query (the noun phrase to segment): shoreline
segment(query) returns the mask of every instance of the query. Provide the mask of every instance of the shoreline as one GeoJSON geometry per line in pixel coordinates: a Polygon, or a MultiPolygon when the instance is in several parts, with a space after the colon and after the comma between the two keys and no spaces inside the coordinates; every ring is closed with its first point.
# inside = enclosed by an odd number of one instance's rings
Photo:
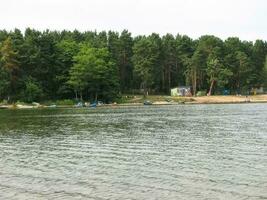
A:
{"type": "MultiPolygon", "coordinates": [[[[145,99],[139,97],[131,99],[127,102],[123,103],[105,104],[96,107],[102,108],[113,107],[123,107],[130,106],[128,107],[143,106],[155,106],[178,105],[197,105],[220,104],[248,104],[263,103],[267,103],[267,95],[259,95],[244,97],[246,96],[213,96],[191,97],[180,97],[160,96],[153,95],[149,96],[145,99]],[[150,105],[144,105],[144,100],[149,100],[152,104],[150,105]]],[[[60,105],[52,106],[37,104],[39,105],[33,104],[16,104],[18,105],[12,104],[4,104],[0,106],[0,110],[5,109],[34,109],[51,108],[49,109],[58,108],[75,108],[75,105],[60,105]]],[[[89,106],[84,108],[90,108],[89,106]]]]}
{"type": "MultiPolygon", "coordinates": [[[[109,105],[105,105],[97,106],[97,108],[110,108],[129,107],[153,107],[166,106],[191,105],[221,105],[248,104],[267,104],[267,101],[256,101],[252,102],[194,102],[176,103],[172,103],[158,104],[146,105],[139,103],[141,104],[123,104],[109,105]]],[[[0,111],[3,110],[18,110],[37,109],[68,109],[72,108],[77,109],[90,108],[94,109],[96,108],[89,107],[85,107],[65,106],[59,106],[52,108],[48,106],[43,106],[37,107],[31,106],[19,107],[13,107],[12,105],[8,106],[10,105],[6,106],[0,106],[0,111]]]]}

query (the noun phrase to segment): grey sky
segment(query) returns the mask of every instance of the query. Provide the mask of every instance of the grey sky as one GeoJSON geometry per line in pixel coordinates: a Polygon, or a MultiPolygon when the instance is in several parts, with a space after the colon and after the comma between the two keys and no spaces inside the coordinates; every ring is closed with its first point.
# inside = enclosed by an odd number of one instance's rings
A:
{"type": "Polygon", "coordinates": [[[230,36],[237,36],[244,40],[267,39],[267,0],[1,0],[0,23],[0,29],[13,29],[16,27],[23,30],[27,27],[35,28],[41,30],[47,29],[58,30],[66,29],[70,30],[77,29],[82,31],[87,30],[109,30],[120,31],[126,28],[135,35],[140,34],[148,34],[155,32],[162,34],[171,33],[175,34],[177,33],[186,34],[194,38],[198,37],[205,34],[213,34],[224,39],[230,36]]]}

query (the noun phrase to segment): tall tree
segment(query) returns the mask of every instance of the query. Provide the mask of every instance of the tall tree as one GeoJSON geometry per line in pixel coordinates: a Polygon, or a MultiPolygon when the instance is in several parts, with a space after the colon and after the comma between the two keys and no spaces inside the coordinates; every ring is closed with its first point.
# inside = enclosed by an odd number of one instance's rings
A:
{"type": "Polygon", "coordinates": [[[208,95],[209,97],[212,93],[213,89],[215,86],[215,84],[220,88],[225,86],[228,82],[230,76],[231,77],[233,75],[231,71],[225,66],[224,66],[223,62],[220,57],[217,57],[217,51],[220,51],[219,48],[215,48],[213,53],[208,57],[207,64],[207,70],[208,82],[210,85],[208,95]]]}
{"type": "Polygon", "coordinates": [[[120,43],[119,50],[118,65],[119,69],[120,79],[120,84],[121,92],[126,92],[130,90],[132,86],[133,76],[133,66],[131,58],[132,58],[133,52],[133,40],[131,34],[127,30],[123,30],[119,38],[119,45],[120,43]]]}
{"type": "Polygon", "coordinates": [[[70,78],[69,83],[71,84],[75,91],[79,92],[82,100],[83,96],[83,92],[89,93],[91,97],[96,101],[99,99],[106,101],[110,101],[114,99],[118,93],[118,89],[119,87],[118,82],[117,71],[116,67],[114,63],[111,59],[107,48],[92,48],[86,44],[82,44],[79,52],[76,57],[74,55],[74,60],[75,64],[70,71],[70,78]]]}
{"type": "MultiPolygon", "coordinates": [[[[214,69],[214,67],[211,67],[212,66],[210,61],[208,62],[209,57],[214,57],[215,54],[217,58],[218,57],[223,57],[223,41],[216,37],[207,35],[203,36],[198,40],[197,47],[189,63],[187,73],[189,76],[189,80],[191,80],[193,88],[193,92],[195,96],[196,94],[196,90],[201,89],[208,88],[208,83],[205,81],[210,79],[207,78],[207,68],[208,68],[207,64],[210,63],[210,67],[210,69],[214,69]]],[[[211,81],[212,85],[211,90],[215,81],[214,79],[213,81],[211,81]]],[[[209,70],[209,72],[214,71],[214,70],[209,70]]],[[[210,73],[213,74],[215,73],[210,73]]]]}
{"type": "Polygon", "coordinates": [[[144,95],[145,96],[147,95],[149,90],[155,83],[156,77],[155,79],[155,74],[157,74],[157,70],[158,62],[160,54],[158,45],[155,41],[153,41],[151,37],[143,37],[135,43],[133,49],[133,58],[134,70],[136,74],[140,77],[141,81],[140,87],[143,89],[144,95]]]}
{"type": "Polygon", "coordinates": [[[12,46],[12,42],[10,37],[8,37],[3,43],[0,50],[1,60],[1,74],[2,82],[1,84],[3,89],[5,89],[8,96],[8,100],[14,97],[17,93],[17,87],[19,76],[19,64],[17,58],[17,52],[15,52],[12,46]]]}
{"type": "MultiPolygon", "coordinates": [[[[23,35],[17,28],[9,32],[5,30],[0,30],[0,99],[10,96],[12,100],[23,99],[59,99],[72,98],[74,88],[82,93],[84,97],[96,96],[96,89],[99,98],[110,99],[117,96],[113,94],[133,93],[142,88],[146,95],[148,91],[158,94],[168,94],[171,87],[188,84],[193,87],[194,95],[199,90],[207,90],[208,94],[216,93],[224,89],[229,89],[233,94],[246,91],[253,87],[262,87],[266,82],[267,77],[265,66],[267,51],[267,41],[259,40],[254,42],[242,41],[238,38],[229,38],[224,41],[214,36],[206,35],[194,40],[185,35],[175,35],[167,34],[162,37],[155,33],[148,36],[137,36],[132,38],[131,33],[125,30],[120,33],[112,31],[91,31],[81,32],[77,30],[71,31],[51,31],[47,30],[42,32],[28,28],[23,35]],[[78,67],[81,61],[76,60],[76,56],[83,56],[82,49],[84,45],[98,53],[84,53],[85,58],[93,54],[96,60],[105,60],[105,66],[109,66],[110,70],[109,77],[106,72],[101,75],[95,75],[102,78],[96,79],[88,73],[93,67],[86,68],[78,67]],[[107,49],[107,56],[99,56],[99,50],[107,49]],[[70,76],[76,85],[69,86],[70,76]],[[119,87],[114,86],[119,83],[119,87]],[[114,63],[110,65],[106,63],[114,63]]],[[[102,71],[102,67],[95,71],[102,71]]],[[[89,62],[95,63],[94,59],[89,62]]]]}
{"type": "Polygon", "coordinates": [[[260,40],[256,40],[252,48],[252,55],[251,57],[253,65],[254,80],[252,82],[253,85],[256,86],[260,86],[266,77],[264,75],[264,66],[267,53],[267,45],[264,41],[260,40]]]}
{"type": "Polygon", "coordinates": [[[190,67],[191,59],[195,51],[196,46],[196,42],[187,36],[184,35],[182,36],[178,34],[175,39],[176,39],[177,56],[176,67],[176,72],[174,75],[176,76],[172,79],[177,79],[177,85],[185,85],[187,77],[186,76],[187,69],[190,67]]]}
{"type": "Polygon", "coordinates": [[[191,59],[188,62],[186,73],[187,78],[187,82],[192,84],[193,91],[193,95],[195,96],[197,92],[197,90],[201,88],[202,79],[203,75],[202,75],[204,71],[203,67],[205,64],[205,57],[202,51],[198,50],[196,50],[193,55],[191,59]]]}
{"type": "Polygon", "coordinates": [[[56,48],[56,66],[57,64],[56,82],[58,90],[57,91],[57,96],[60,98],[67,98],[71,95],[72,91],[67,82],[68,82],[69,78],[69,72],[70,68],[74,65],[73,57],[77,55],[79,51],[79,47],[78,43],[71,39],[65,39],[58,42],[57,41],[56,48]]]}
{"type": "Polygon", "coordinates": [[[167,93],[169,92],[171,87],[174,86],[175,83],[177,83],[176,79],[178,79],[178,77],[173,77],[173,75],[178,69],[178,55],[176,45],[176,41],[174,37],[170,34],[166,34],[168,35],[163,36],[162,40],[163,60],[163,67],[162,82],[162,86],[163,90],[167,93]]]}
{"type": "Polygon", "coordinates": [[[250,58],[243,52],[240,51],[236,52],[236,58],[238,62],[236,78],[236,88],[238,89],[238,93],[242,92],[243,89],[248,90],[251,85],[251,83],[254,78],[251,74],[253,71],[252,72],[251,62],[250,58]]]}

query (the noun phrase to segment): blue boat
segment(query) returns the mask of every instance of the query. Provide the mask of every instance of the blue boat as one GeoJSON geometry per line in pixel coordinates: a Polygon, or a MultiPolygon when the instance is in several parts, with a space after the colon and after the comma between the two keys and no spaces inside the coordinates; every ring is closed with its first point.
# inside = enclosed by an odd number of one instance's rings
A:
{"type": "Polygon", "coordinates": [[[95,102],[91,104],[90,107],[95,108],[97,107],[97,103],[95,102]]]}

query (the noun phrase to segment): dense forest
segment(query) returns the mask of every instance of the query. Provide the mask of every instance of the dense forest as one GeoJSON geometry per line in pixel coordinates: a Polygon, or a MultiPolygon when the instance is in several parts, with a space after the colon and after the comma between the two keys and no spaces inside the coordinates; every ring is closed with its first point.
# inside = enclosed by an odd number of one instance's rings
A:
{"type": "Polygon", "coordinates": [[[193,96],[198,91],[204,91],[208,94],[222,94],[222,91],[227,90],[234,94],[244,94],[252,88],[266,85],[267,75],[266,71],[267,65],[266,57],[267,53],[267,42],[260,40],[254,42],[242,41],[236,37],[231,37],[225,40],[210,35],[206,35],[194,40],[187,36],[167,34],[163,36],[154,33],[148,36],[138,36],[134,37],[126,29],[120,33],[111,31],[101,32],[89,31],[85,32],[73,31],[39,31],[29,28],[23,33],[17,29],[9,32],[4,30],[0,31],[0,100],[6,100],[13,103],[18,100],[27,102],[60,99],[75,99],[94,100],[99,99],[110,103],[124,94],[170,94],[170,88],[182,85],[192,86],[193,96]]]}

